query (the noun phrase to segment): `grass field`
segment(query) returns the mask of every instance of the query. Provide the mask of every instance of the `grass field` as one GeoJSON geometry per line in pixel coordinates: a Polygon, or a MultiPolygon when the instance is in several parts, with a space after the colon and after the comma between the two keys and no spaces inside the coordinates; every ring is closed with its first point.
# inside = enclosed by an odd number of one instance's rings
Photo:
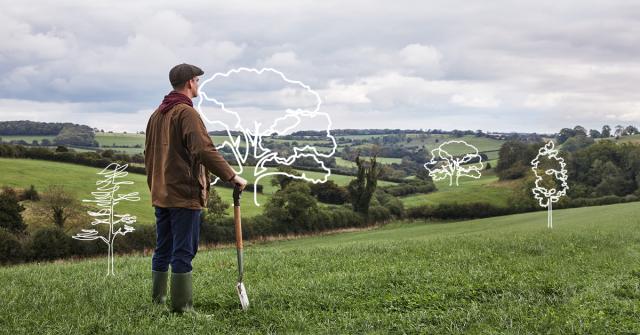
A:
{"type": "MultiPolygon", "coordinates": [[[[41,193],[49,184],[61,184],[79,199],[91,199],[91,191],[95,191],[95,182],[100,178],[97,174],[101,169],[72,164],[44,161],[25,159],[12,159],[0,158],[0,185],[4,185],[21,188],[26,188],[33,184],[41,193]]],[[[122,202],[117,208],[120,212],[138,216],[139,224],[148,224],[156,222],[151,204],[150,196],[145,175],[131,173],[125,178],[135,183],[130,187],[122,187],[121,191],[138,191],[142,199],[137,202],[122,202]]],[[[253,205],[253,194],[247,193],[242,197],[243,215],[252,216],[260,214],[263,208],[253,205]]],[[[216,189],[220,196],[228,203],[232,203],[232,189],[218,187],[216,189]]],[[[260,204],[265,204],[270,196],[266,194],[258,194],[260,204]]],[[[229,209],[229,216],[233,212],[229,209]]]]}
{"type": "Polygon", "coordinates": [[[22,135],[0,135],[0,138],[5,142],[16,141],[23,140],[29,144],[31,144],[33,140],[37,140],[39,142],[43,140],[44,138],[52,142],[55,137],[56,136],[36,135],[32,136],[22,135]]]}
{"type": "MultiPolygon", "coordinates": [[[[72,164],[25,159],[16,159],[0,158],[0,184],[20,188],[27,188],[32,184],[40,191],[44,191],[49,184],[61,184],[79,199],[89,199],[99,177],[96,173],[102,169],[72,164]]],[[[145,175],[130,173],[126,179],[135,182],[130,190],[140,192],[141,200],[137,202],[124,202],[117,207],[122,212],[138,216],[138,223],[153,223],[155,220],[145,175]]],[[[243,215],[248,217],[260,214],[263,207],[257,207],[253,202],[253,194],[248,192],[243,195],[242,200],[243,215]]],[[[261,182],[264,186],[264,194],[258,194],[258,201],[261,206],[265,205],[271,196],[278,188],[271,185],[270,178],[262,178],[261,182]]],[[[346,185],[354,178],[350,176],[332,174],[329,178],[339,185],[346,185]]],[[[225,202],[232,203],[232,189],[217,187],[216,190],[225,202]]],[[[242,175],[251,183],[255,181],[252,169],[246,169],[242,175]]],[[[321,179],[325,175],[319,172],[303,171],[307,177],[321,179]]],[[[380,181],[379,185],[393,185],[393,182],[380,181]]],[[[269,168],[269,171],[275,171],[275,168],[269,168]]],[[[228,214],[232,214],[230,207],[228,214]]]]}
{"type": "Polygon", "coordinates": [[[273,334],[279,333],[348,334],[374,333],[379,334],[637,334],[640,327],[640,205],[630,204],[554,211],[554,229],[546,229],[546,212],[540,212],[446,224],[396,223],[372,230],[261,244],[248,243],[245,252],[245,283],[251,303],[250,310],[241,312],[234,288],[237,273],[234,248],[200,251],[194,261],[194,302],[199,314],[173,315],[164,307],[150,304],[150,256],[117,256],[115,265],[116,277],[105,277],[106,257],[92,260],[22,265],[0,268],[0,283],[4,285],[0,299],[0,328],[12,334],[156,334],[169,332],[179,334],[273,334]]]}
{"type": "Polygon", "coordinates": [[[459,186],[455,186],[455,178],[452,186],[449,186],[449,179],[435,182],[438,189],[436,192],[425,194],[416,194],[400,198],[406,207],[414,207],[427,204],[452,203],[486,202],[503,207],[508,207],[508,200],[513,191],[510,183],[499,182],[493,170],[485,171],[480,179],[476,179],[461,177],[459,181],[459,186]]]}

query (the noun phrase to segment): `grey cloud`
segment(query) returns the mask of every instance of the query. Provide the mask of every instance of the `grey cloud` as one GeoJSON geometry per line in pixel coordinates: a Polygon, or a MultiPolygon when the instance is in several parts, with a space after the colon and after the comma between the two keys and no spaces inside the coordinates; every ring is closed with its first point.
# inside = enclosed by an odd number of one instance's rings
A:
{"type": "Polygon", "coordinates": [[[240,66],[273,66],[321,91],[327,110],[341,111],[336,127],[373,127],[389,123],[385,119],[397,120],[397,127],[412,127],[421,120],[448,128],[475,128],[479,124],[487,125],[486,130],[499,129],[554,131],[559,122],[548,122],[561,112],[562,127],[578,123],[594,127],[606,122],[632,122],[638,115],[640,95],[633,91],[640,78],[640,62],[636,59],[640,49],[640,4],[624,1],[508,1],[474,2],[456,0],[452,1],[395,1],[391,2],[345,1],[302,2],[294,1],[257,2],[253,1],[221,2],[197,1],[179,5],[172,1],[108,2],[2,2],[3,12],[0,16],[7,28],[0,32],[0,99],[64,103],[90,103],[113,107],[124,113],[153,108],[168,90],[167,73],[171,66],[183,61],[198,64],[209,74],[240,66]]]}

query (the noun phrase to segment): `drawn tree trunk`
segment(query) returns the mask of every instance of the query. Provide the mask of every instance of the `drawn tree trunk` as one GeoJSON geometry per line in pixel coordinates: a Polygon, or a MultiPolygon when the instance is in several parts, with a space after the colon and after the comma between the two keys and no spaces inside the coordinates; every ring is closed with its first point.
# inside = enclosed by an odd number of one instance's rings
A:
{"type": "Polygon", "coordinates": [[[138,192],[134,192],[123,194],[117,193],[122,185],[132,185],[133,181],[117,181],[127,176],[127,164],[122,165],[115,163],[111,163],[104,169],[97,173],[104,179],[96,181],[97,190],[91,193],[94,199],[86,200],[82,202],[94,203],[99,209],[96,211],[88,211],[89,215],[94,218],[90,225],[94,226],[103,225],[108,226],[108,230],[105,237],[96,229],[83,229],[72,238],[87,241],[100,239],[108,245],[108,262],[107,275],[115,275],[114,268],[114,249],[113,247],[116,236],[121,235],[123,236],[135,230],[131,225],[136,222],[136,217],[129,214],[115,214],[115,207],[122,201],[139,201],[140,199],[138,192]]]}
{"type": "MultiPolygon", "coordinates": [[[[327,167],[322,159],[330,158],[336,153],[337,143],[331,132],[332,121],[329,114],[320,112],[321,100],[319,94],[302,82],[289,79],[281,72],[272,68],[257,69],[240,67],[224,73],[216,73],[211,77],[201,83],[197,108],[202,118],[210,124],[221,126],[227,131],[228,140],[216,146],[217,150],[227,146],[232,151],[238,166],[237,174],[242,174],[245,167],[251,159],[256,161],[253,171],[254,178],[254,202],[256,206],[260,206],[257,199],[257,188],[261,179],[270,176],[284,176],[295,179],[305,180],[315,184],[327,182],[332,170],[327,167]],[[272,76],[283,89],[293,95],[292,106],[276,109],[278,113],[271,118],[262,123],[254,120],[242,120],[241,112],[233,107],[231,103],[225,98],[218,96],[223,90],[209,89],[213,85],[218,84],[223,80],[231,79],[231,87],[238,85],[232,82],[243,76],[253,76],[248,83],[259,85],[266,76],[272,76]],[[305,145],[293,148],[293,154],[284,155],[263,146],[263,139],[269,136],[286,134],[298,128],[303,120],[308,121],[313,119],[315,124],[322,122],[324,136],[332,150],[327,153],[312,145],[305,145]],[[315,178],[304,173],[298,174],[289,173],[285,170],[275,171],[269,171],[268,166],[291,166],[301,158],[306,159],[313,159],[318,168],[325,172],[321,178],[315,178]],[[204,102],[213,102],[216,108],[221,109],[225,117],[231,118],[231,124],[207,118],[204,102]],[[313,101],[309,106],[296,105],[296,99],[303,95],[313,101]]],[[[245,100],[260,102],[260,97],[247,96],[245,100]]],[[[212,184],[218,183],[217,177],[212,184]]]]}

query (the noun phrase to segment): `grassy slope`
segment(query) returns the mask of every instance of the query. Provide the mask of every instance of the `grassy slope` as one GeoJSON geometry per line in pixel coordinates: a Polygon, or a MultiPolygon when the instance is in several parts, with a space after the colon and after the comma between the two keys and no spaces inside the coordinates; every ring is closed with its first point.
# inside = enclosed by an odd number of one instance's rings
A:
{"type": "MultiPolygon", "coordinates": [[[[100,177],[96,174],[101,169],[72,164],[25,159],[14,159],[0,158],[0,185],[6,185],[21,188],[25,188],[32,184],[40,191],[44,191],[49,184],[62,184],[79,199],[91,199],[91,191],[95,191],[95,183],[100,177]]],[[[141,196],[141,200],[137,202],[124,202],[118,205],[117,209],[121,212],[136,215],[139,223],[153,223],[155,219],[145,175],[131,173],[125,178],[134,182],[131,188],[122,187],[122,191],[138,191],[141,196]]],[[[243,213],[249,217],[260,213],[261,209],[253,204],[252,194],[247,193],[242,199],[243,213]]],[[[218,187],[217,191],[224,200],[231,204],[231,189],[218,187]]],[[[265,204],[270,195],[259,195],[260,204],[265,204]]]]}
{"type": "Polygon", "coordinates": [[[240,312],[234,288],[236,277],[235,250],[230,248],[199,252],[194,262],[195,305],[201,315],[170,315],[164,306],[154,306],[149,302],[150,282],[150,256],[118,256],[116,260],[116,278],[105,278],[106,263],[104,258],[89,261],[24,265],[0,268],[0,283],[4,283],[0,303],[0,329],[11,329],[13,334],[54,333],[128,334],[183,333],[381,333],[430,333],[443,334],[482,333],[638,333],[640,328],[640,208],[636,203],[554,211],[554,230],[546,229],[546,212],[541,212],[447,224],[396,223],[374,230],[247,246],[245,253],[245,282],[252,305],[248,312],[240,312]]]}
{"type": "MultiPolygon", "coordinates": [[[[21,188],[26,188],[33,184],[37,190],[42,191],[50,184],[61,184],[80,199],[90,199],[90,192],[95,191],[95,183],[99,177],[96,173],[101,169],[71,164],[25,159],[14,159],[0,158],[0,185],[4,185],[21,188]]],[[[155,219],[150,202],[150,195],[146,182],[146,176],[138,174],[131,173],[127,176],[127,180],[135,181],[131,191],[138,191],[142,197],[139,202],[125,202],[118,206],[119,211],[138,216],[138,223],[153,223],[155,219]]],[[[247,216],[254,216],[262,212],[262,207],[257,207],[253,202],[253,194],[247,193],[242,197],[243,214],[247,216]]],[[[264,194],[258,194],[258,201],[261,205],[265,205],[270,197],[278,188],[271,185],[269,177],[261,180],[264,185],[264,194]]],[[[328,178],[340,185],[347,185],[354,177],[333,174],[328,178]]],[[[217,191],[225,202],[232,203],[232,189],[217,187],[217,191]]],[[[310,178],[323,179],[323,174],[319,172],[303,171],[310,178]]],[[[254,179],[251,169],[247,169],[243,174],[251,183],[254,179]]],[[[379,185],[390,185],[395,183],[381,181],[379,185]]],[[[275,171],[275,168],[269,168],[270,171],[275,171]]],[[[233,213],[228,209],[229,215],[233,213]]]]}
{"type": "Polygon", "coordinates": [[[511,183],[498,182],[498,179],[493,170],[485,171],[480,179],[476,179],[461,177],[459,181],[459,186],[456,186],[454,181],[452,186],[449,186],[449,180],[436,181],[436,185],[439,191],[427,194],[416,194],[400,198],[407,207],[413,207],[427,204],[448,203],[459,202],[457,203],[480,202],[486,202],[505,207],[512,192],[511,183]]]}

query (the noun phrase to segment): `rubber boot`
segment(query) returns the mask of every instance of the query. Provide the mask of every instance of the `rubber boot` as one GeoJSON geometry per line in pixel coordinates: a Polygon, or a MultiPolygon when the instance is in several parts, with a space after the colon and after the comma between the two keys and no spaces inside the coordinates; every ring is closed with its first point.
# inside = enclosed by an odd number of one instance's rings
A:
{"type": "Polygon", "coordinates": [[[192,294],[192,272],[188,272],[186,273],[172,273],[171,278],[171,311],[180,313],[193,311],[192,294]]]}
{"type": "Polygon", "coordinates": [[[167,289],[169,272],[167,271],[163,272],[157,271],[152,270],[152,302],[159,304],[165,304],[167,297],[167,289]]]}

